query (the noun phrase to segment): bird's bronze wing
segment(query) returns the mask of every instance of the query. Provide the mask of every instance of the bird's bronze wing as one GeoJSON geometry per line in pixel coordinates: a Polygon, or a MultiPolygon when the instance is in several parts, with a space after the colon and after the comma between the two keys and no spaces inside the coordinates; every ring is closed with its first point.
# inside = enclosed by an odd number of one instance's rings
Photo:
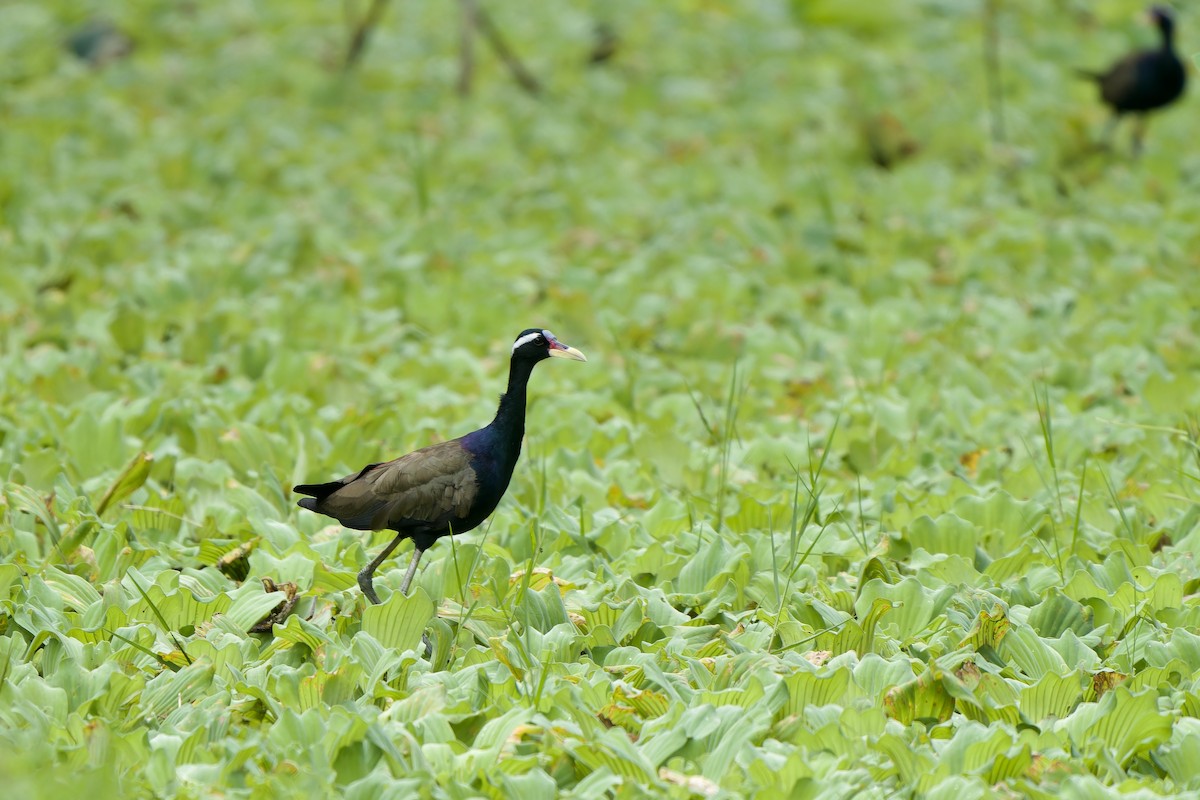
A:
{"type": "Polygon", "coordinates": [[[433,526],[452,523],[467,516],[478,489],[476,473],[470,464],[470,455],[456,439],[427,447],[391,461],[369,466],[357,473],[342,479],[343,486],[320,501],[317,510],[337,519],[349,527],[376,530],[426,524],[433,526]]]}

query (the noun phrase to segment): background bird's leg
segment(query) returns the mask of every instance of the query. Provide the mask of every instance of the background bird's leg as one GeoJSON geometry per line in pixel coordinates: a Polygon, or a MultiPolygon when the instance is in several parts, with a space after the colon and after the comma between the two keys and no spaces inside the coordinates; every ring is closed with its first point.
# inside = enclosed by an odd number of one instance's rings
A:
{"type": "Polygon", "coordinates": [[[475,9],[476,14],[475,21],[480,33],[491,46],[494,52],[508,68],[510,72],[521,88],[531,95],[539,94],[541,87],[539,82],[520,60],[504,38],[488,12],[481,6],[477,5],[475,9]]]}
{"type": "Polygon", "coordinates": [[[365,49],[369,37],[380,21],[388,0],[373,0],[363,18],[353,27],[343,64],[345,70],[351,70],[360,59],[365,49]]]}
{"type": "Polygon", "coordinates": [[[1138,115],[1135,120],[1133,128],[1132,139],[1132,154],[1135,158],[1141,155],[1143,148],[1143,144],[1147,123],[1147,117],[1144,115],[1138,115]]]}
{"type": "Polygon", "coordinates": [[[1103,130],[1101,141],[1101,145],[1107,149],[1111,149],[1115,131],[1120,119],[1120,114],[1114,113],[1109,118],[1103,130]]]}
{"type": "Polygon", "coordinates": [[[402,594],[407,596],[410,585],[416,571],[418,564],[423,552],[420,548],[414,548],[414,553],[400,590],[402,594]]]}
{"type": "MultiPolygon", "coordinates": [[[[381,564],[394,550],[405,537],[405,534],[398,534],[395,538],[386,546],[380,554],[358,573],[357,580],[365,596],[374,604],[381,604],[379,599],[373,588],[373,574],[381,564]]],[[[407,580],[404,587],[406,592],[407,586],[407,580]]]]}

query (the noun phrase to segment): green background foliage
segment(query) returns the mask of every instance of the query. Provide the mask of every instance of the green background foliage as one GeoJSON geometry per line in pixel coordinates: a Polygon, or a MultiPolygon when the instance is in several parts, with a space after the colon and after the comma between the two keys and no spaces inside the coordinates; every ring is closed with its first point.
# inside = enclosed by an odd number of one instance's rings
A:
{"type": "MultiPolygon", "coordinates": [[[[93,71],[60,47],[86,11],[67,1],[0,4],[0,772],[11,796],[314,797],[1082,797],[1200,794],[1200,662],[1196,419],[1200,173],[1191,100],[1154,121],[1142,160],[1094,146],[1105,116],[1090,88],[1070,75],[1154,38],[1125,0],[1001,9],[1007,142],[989,143],[981,8],[972,3],[632,2],[488,6],[548,91],[530,99],[482,49],[474,97],[454,95],[458,16],[454,3],[394,3],[356,73],[334,68],[346,36],[340,2],[106,3],[103,7],[138,43],[131,57],[93,71]],[[383,605],[366,609],[353,574],[386,541],[298,510],[288,489],[468,431],[491,418],[514,334],[543,324],[589,355],[589,364],[547,363],[533,377],[525,454],[504,503],[486,526],[431,548],[409,598],[397,594],[408,546],[378,573],[383,605]],[[618,57],[600,69],[585,65],[597,18],[620,31],[618,57]],[[919,149],[889,171],[869,161],[880,137],[919,149]]],[[[1200,33],[1188,15],[1179,32],[1186,53],[1200,33]]]]}

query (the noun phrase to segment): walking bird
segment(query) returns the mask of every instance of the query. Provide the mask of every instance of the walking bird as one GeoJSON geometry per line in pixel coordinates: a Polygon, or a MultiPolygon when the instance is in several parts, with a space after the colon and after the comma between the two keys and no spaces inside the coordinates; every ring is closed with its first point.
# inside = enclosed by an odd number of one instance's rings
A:
{"type": "Polygon", "coordinates": [[[558,341],[550,331],[536,327],[523,330],[512,346],[507,390],[501,397],[495,418],[486,426],[461,437],[426,447],[388,462],[371,464],[337,481],[294,486],[294,491],[308,496],[298,501],[300,507],[332,517],[348,528],[359,530],[392,530],[397,535],[358,575],[358,584],[371,603],[381,603],[373,587],[373,573],[406,537],[414,541],[414,553],[399,591],[406,595],[422,554],[439,538],[475,529],[493,512],[507,489],[520,452],[525,426],[527,384],[537,362],[553,357],[587,361],[583,353],[558,341]]]}
{"type": "Polygon", "coordinates": [[[1137,118],[1133,134],[1133,151],[1135,155],[1141,152],[1148,113],[1171,104],[1181,96],[1186,86],[1186,73],[1184,65],[1176,52],[1174,44],[1174,17],[1170,10],[1162,6],[1151,7],[1150,15],[1160,32],[1160,47],[1134,52],[1119,60],[1104,72],[1080,71],[1084,77],[1094,81],[1099,85],[1102,100],[1114,111],[1107,129],[1109,135],[1123,114],[1135,114],[1137,118]]]}

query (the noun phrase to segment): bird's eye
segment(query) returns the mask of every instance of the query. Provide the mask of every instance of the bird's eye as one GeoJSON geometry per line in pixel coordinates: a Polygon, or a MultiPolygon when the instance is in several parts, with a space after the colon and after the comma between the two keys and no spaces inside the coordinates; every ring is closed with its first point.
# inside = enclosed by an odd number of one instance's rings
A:
{"type": "Polygon", "coordinates": [[[536,341],[536,345],[543,346],[547,344],[547,341],[544,336],[539,335],[536,341]]]}

